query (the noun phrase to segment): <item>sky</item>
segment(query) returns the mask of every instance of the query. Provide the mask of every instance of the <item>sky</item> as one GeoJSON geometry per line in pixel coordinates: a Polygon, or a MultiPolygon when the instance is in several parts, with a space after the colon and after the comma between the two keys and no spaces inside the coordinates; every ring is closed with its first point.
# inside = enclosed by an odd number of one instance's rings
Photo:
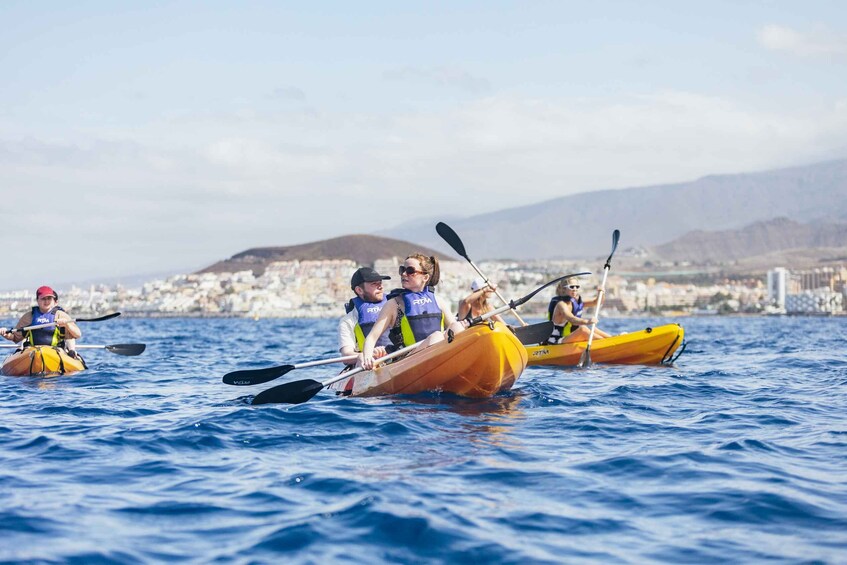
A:
{"type": "Polygon", "coordinates": [[[690,181],[705,175],[765,170],[847,157],[847,11],[841,1],[672,1],[288,2],[39,2],[4,0],[0,5],[0,217],[5,235],[0,290],[196,270],[251,247],[297,244],[354,233],[371,233],[416,219],[467,216],[588,191],[690,181]]]}

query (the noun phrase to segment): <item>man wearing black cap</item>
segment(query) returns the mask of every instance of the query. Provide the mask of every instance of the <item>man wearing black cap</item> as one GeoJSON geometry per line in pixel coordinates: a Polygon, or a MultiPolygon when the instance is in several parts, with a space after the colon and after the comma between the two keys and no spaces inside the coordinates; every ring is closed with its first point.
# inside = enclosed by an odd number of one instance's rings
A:
{"type": "MultiPolygon", "coordinates": [[[[387,302],[384,295],[383,281],[392,277],[381,275],[371,268],[367,267],[361,267],[355,271],[351,279],[351,288],[356,295],[346,304],[347,314],[340,319],[338,327],[339,350],[343,356],[349,356],[360,352],[365,339],[384,306],[387,302]]],[[[391,343],[387,333],[378,339],[375,358],[381,357],[386,354],[386,349],[391,343]]]]}

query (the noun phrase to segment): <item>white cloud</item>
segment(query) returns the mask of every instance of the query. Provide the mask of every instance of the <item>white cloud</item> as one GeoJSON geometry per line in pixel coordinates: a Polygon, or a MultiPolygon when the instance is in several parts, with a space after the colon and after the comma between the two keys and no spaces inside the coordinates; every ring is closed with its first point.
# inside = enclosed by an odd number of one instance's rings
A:
{"type": "MultiPolygon", "coordinates": [[[[441,111],[396,114],[328,113],[313,115],[260,113],[248,121],[207,115],[192,127],[181,128],[175,142],[167,124],[126,131],[121,141],[112,129],[107,140],[93,136],[56,141],[0,139],[0,174],[4,187],[4,228],[27,230],[27,246],[9,246],[6,259],[9,264],[26,264],[27,249],[55,246],[57,228],[75,252],[55,254],[48,268],[79,278],[195,267],[256,245],[286,245],[349,233],[371,232],[409,219],[437,215],[467,215],[540,201],[580,191],[688,180],[707,174],[760,170],[836,157],[847,145],[847,115],[842,101],[816,111],[798,109],[774,115],[727,99],[677,91],[665,91],[617,99],[532,99],[492,95],[441,111]],[[36,202],[49,202],[51,229],[31,230],[45,215],[36,202]]],[[[0,288],[18,284],[16,270],[0,276],[0,288]]]]}
{"type": "Polygon", "coordinates": [[[847,36],[836,34],[826,29],[820,28],[812,32],[802,33],[792,28],[775,24],[767,24],[758,31],[757,36],[760,45],[770,50],[786,52],[796,55],[809,57],[822,56],[847,56],[847,36]]]}

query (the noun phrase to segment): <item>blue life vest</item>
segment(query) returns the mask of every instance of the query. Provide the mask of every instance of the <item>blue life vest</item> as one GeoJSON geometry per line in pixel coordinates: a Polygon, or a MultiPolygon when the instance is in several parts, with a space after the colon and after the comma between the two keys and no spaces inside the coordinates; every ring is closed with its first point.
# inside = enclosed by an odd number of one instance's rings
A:
{"type": "Polygon", "coordinates": [[[405,314],[401,321],[401,331],[404,345],[409,346],[426,338],[433,333],[445,329],[444,314],[438,306],[434,293],[427,287],[423,292],[407,292],[402,295],[404,303],[405,314]]]}
{"type": "MultiPolygon", "coordinates": [[[[351,300],[352,306],[356,309],[358,317],[357,323],[354,327],[354,331],[359,351],[363,351],[364,342],[374,325],[387,301],[385,298],[380,302],[376,303],[366,302],[357,296],[351,300]]],[[[392,344],[388,332],[384,332],[377,340],[376,345],[386,347],[392,344]]]]}
{"type": "MultiPolygon", "coordinates": [[[[551,300],[548,309],[548,320],[552,321],[555,309],[559,302],[570,302],[572,307],[572,312],[575,317],[581,317],[584,307],[581,297],[577,299],[569,296],[554,296],[551,300]]],[[[562,325],[555,325],[552,333],[547,343],[555,344],[560,343],[563,338],[571,334],[575,328],[569,321],[562,325]]]]}
{"type": "MultiPolygon", "coordinates": [[[[26,346],[41,345],[45,345],[63,347],[65,335],[64,329],[57,326],[29,330],[26,334],[26,346]]],[[[37,325],[51,323],[55,321],[57,311],[64,311],[61,307],[57,306],[47,313],[42,313],[38,306],[32,307],[32,320],[30,325],[37,325]]]]}

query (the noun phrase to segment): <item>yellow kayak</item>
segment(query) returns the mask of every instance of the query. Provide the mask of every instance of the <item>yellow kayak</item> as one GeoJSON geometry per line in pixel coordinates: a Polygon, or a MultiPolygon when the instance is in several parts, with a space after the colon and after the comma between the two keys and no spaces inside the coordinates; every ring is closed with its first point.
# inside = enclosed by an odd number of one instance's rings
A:
{"type": "Polygon", "coordinates": [[[15,352],[4,360],[0,373],[7,376],[30,376],[51,377],[79,372],[87,368],[81,356],[71,357],[66,350],[57,347],[47,346],[31,346],[15,352]]]}
{"type": "Polygon", "coordinates": [[[441,342],[411,354],[398,361],[377,366],[373,371],[364,371],[330,386],[333,390],[354,396],[373,396],[395,394],[415,394],[423,392],[445,392],[467,397],[485,398],[507,390],[512,387],[527,365],[527,351],[506,324],[497,323],[474,326],[456,335],[452,342],[441,342]]]}
{"type": "MultiPolygon", "coordinates": [[[[603,339],[593,339],[591,346],[590,357],[592,363],[623,364],[636,364],[655,365],[670,361],[684,339],[684,329],[678,324],[668,324],[656,327],[603,339]]],[[[528,365],[577,366],[588,342],[575,342],[556,345],[526,346],[529,358],[528,365]]]]}

